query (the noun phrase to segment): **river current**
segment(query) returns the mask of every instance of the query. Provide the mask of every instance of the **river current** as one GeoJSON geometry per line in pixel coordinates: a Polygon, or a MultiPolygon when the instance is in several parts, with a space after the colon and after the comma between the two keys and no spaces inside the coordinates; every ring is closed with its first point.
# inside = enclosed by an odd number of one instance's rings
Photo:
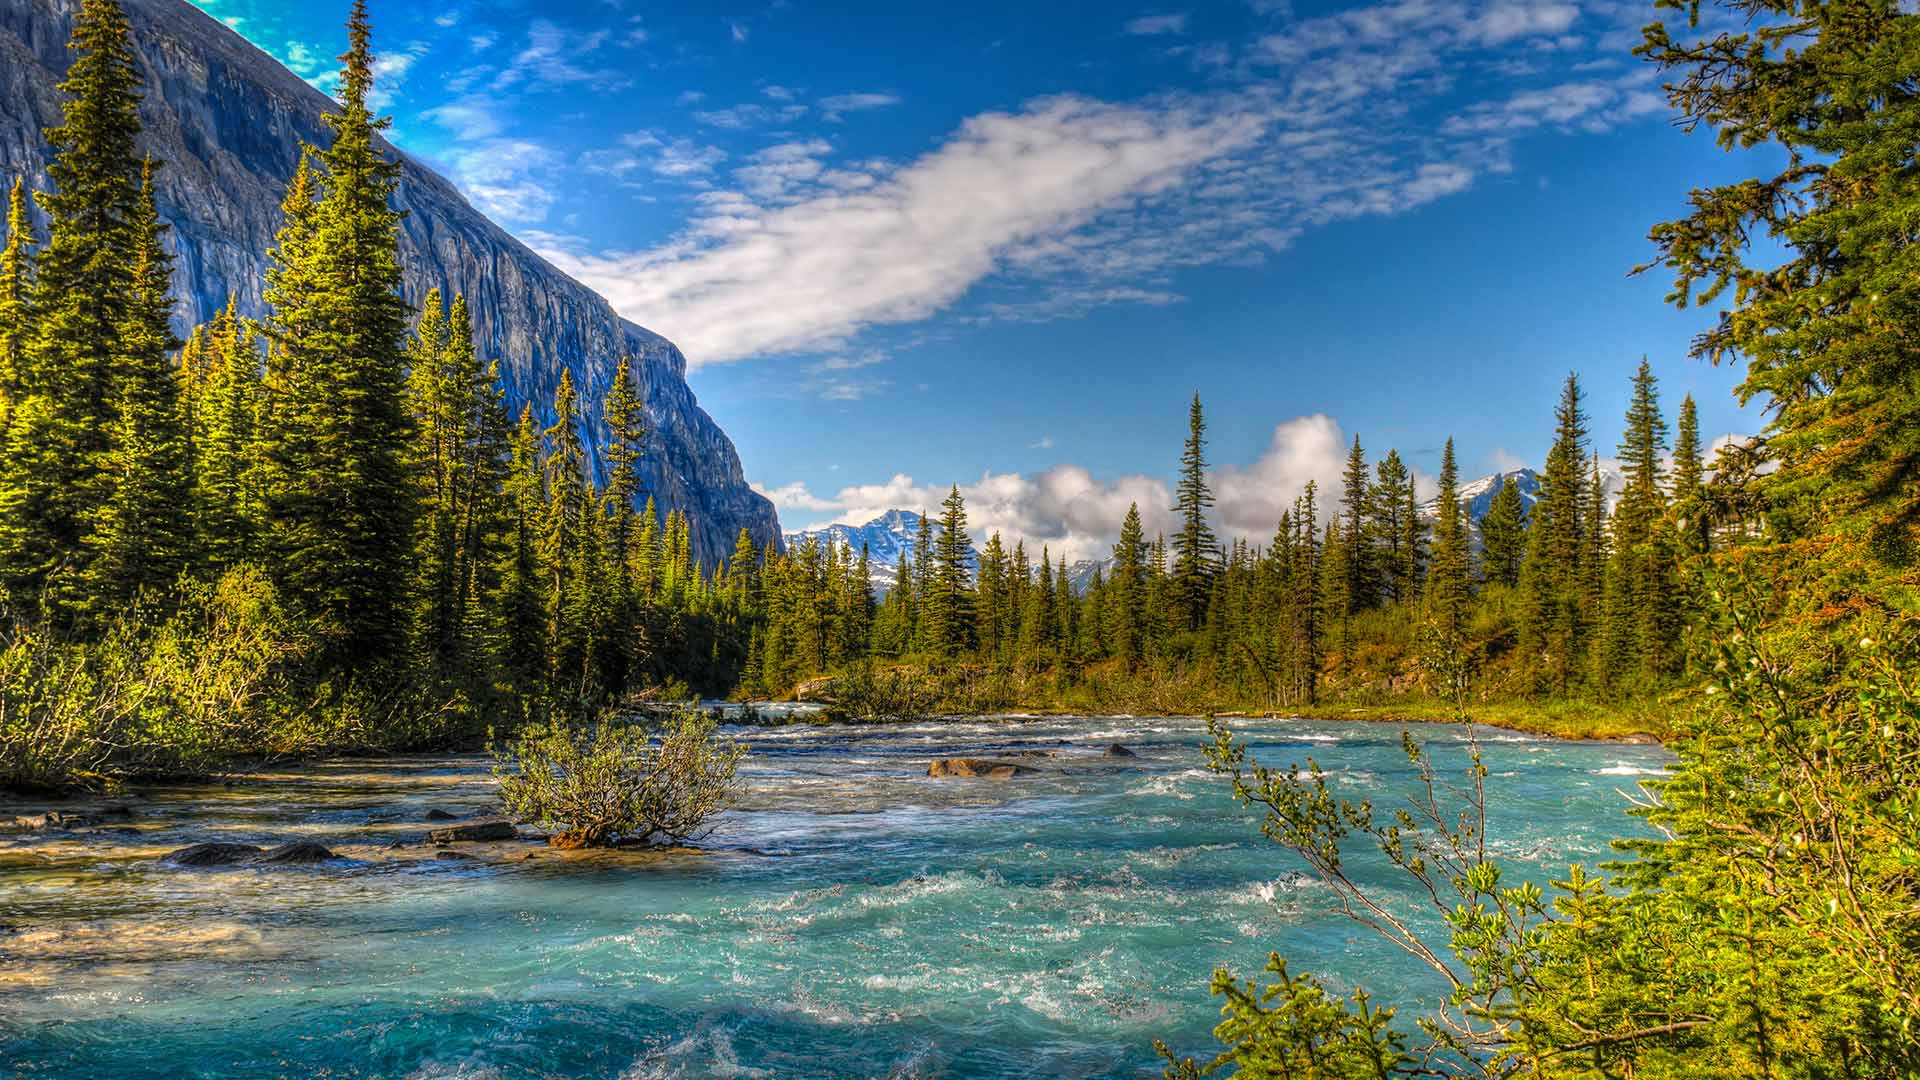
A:
{"type": "MultiPolygon", "coordinates": [[[[564,854],[522,843],[478,846],[475,859],[441,858],[419,840],[429,808],[469,815],[497,808],[488,762],[480,755],[332,762],[205,787],[143,791],[132,820],[115,829],[0,835],[0,1076],[179,1078],[1157,1077],[1153,1038],[1204,1058],[1219,1012],[1206,987],[1217,965],[1254,974],[1274,949],[1342,994],[1361,984],[1413,1015],[1437,990],[1404,956],[1340,916],[1330,895],[1266,839],[1203,760],[1201,720],[1076,718],[855,728],[804,725],[727,729],[750,745],[744,799],[697,854],[564,854]],[[312,838],[346,858],[312,867],[175,869],[157,861],[169,849],[216,838],[265,845],[312,838]],[[1010,780],[929,779],[932,758],[1034,751],[1040,772],[1010,780]],[[1101,757],[1116,742],[1139,757],[1101,757]]],[[[1484,729],[1494,850],[1516,873],[1541,880],[1608,857],[1607,837],[1632,830],[1626,796],[1669,759],[1659,747],[1556,741],[1484,729]]],[[[1269,765],[1317,758],[1341,790],[1393,806],[1416,782],[1393,725],[1233,720],[1269,765]]],[[[1463,728],[1419,726],[1445,770],[1462,764],[1463,728]]],[[[1415,899],[1367,858],[1357,868],[1411,908],[1415,899]]]]}

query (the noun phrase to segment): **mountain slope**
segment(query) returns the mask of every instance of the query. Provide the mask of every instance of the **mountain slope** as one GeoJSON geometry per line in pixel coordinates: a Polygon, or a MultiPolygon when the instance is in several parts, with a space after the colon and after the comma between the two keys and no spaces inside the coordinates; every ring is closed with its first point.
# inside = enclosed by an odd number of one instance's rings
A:
{"type": "MultiPolygon", "coordinates": [[[[761,545],[779,534],[773,505],[748,487],[732,442],[699,406],[685,380],[686,360],[671,342],[619,317],[604,299],[555,269],[474,209],[447,180],[403,154],[398,203],[406,212],[401,251],[407,298],[417,304],[431,288],[466,294],[474,313],[477,341],[486,356],[499,359],[512,408],[530,403],[545,417],[562,369],[572,368],[594,445],[603,437],[599,411],[618,359],[630,355],[652,433],[642,465],[644,483],[663,509],[684,509],[692,519],[695,554],[709,564],[731,552],[738,530],[746,526],[761,545]]],[[[303,141],[324,145],[327,135],[321,119],[331,100],[227,27],[183,0],[125,0],[145,83],[143,149],[166,163],[157,182],[162,215],[172,228],[181,329],[208,318],[234,294],[245,314],[260,315],[264,255],[279,224],[279,202],[303,141]]],[[[0,5],[0,184],[24,175],[31,187],[46,188],[48,154],[39,132],[60,119],[57,86],[70,59],[66,45],[79,0],[8,0],[0,5]]]]}

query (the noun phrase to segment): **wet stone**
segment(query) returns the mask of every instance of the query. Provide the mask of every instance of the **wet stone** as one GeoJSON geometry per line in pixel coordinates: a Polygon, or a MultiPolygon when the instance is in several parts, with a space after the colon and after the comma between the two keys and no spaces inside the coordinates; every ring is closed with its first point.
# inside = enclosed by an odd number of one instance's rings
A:
{"type": "Polygon", "coordinates": [[[340,858],[335,853],[322,845],[311,841],[296,841],[279,846],[267,851],[251,861],[261,865],[309,865],[340,858]]]}
{"type": "Polygon", "coordinates": [[[430,830],[427,838],[434,843],[445,843],[478,841],[511,840],[518,836],[513,822],[502,819],[462,822],[430,830]]]}
{"type": "Polygon", "coordinates": [[[171,852],[162,857],[162,862],[179,867],[203,867],[235,865],[249,861],[262,853],[262,849],[246,844],[219,842],[197,844],[171,852]]]}
{"type": "Polygon", "coordinates": [[[927,776],[937,778],[998,779],[1010,779],[1038,771],[1030,767],[1013,761],[973,758],[949,758],[932,761],[928,767],[927,776]]]}

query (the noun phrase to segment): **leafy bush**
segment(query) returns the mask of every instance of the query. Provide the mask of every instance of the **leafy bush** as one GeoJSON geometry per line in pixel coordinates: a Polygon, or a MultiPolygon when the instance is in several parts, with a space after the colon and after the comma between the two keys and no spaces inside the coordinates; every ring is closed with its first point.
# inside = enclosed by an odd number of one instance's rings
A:
{"type": "Polygon", "coordinates": [[[213,582],[186,582],[168,607],[175,613],[150,628],[131,615],[110,626],[98,643],[69,644],[30,624],[0,630],[0,787],[47,788],[106,783],[116,776],[149,773],[182,774],[202,771],[224,757],[238,753],[294,752],[306,747],[283,745],[292,713],[287,670],[303,649],[301,630],[283,614],[273,583],[257,570],[242,567],[213,582]]]}
{"type": "Polygon", "coordinates": [[[697,714],[681,714],[657,732],[637,723],[605,719],[588,727],[554,723],[532,728],[496,756],[496,772],[508,810],[518,817],[560,831],[551,842],[560,847],[604,846],[616,842],[685,842],[705,835],[714,816],[731,804],[737,794],[736,768],[746,749],[738,743],[716,738],[716,721],[697,714]]]}

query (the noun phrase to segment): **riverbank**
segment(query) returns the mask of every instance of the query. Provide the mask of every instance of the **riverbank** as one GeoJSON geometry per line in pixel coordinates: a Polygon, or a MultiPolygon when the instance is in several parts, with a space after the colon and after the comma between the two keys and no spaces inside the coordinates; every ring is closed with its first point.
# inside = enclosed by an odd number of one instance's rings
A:
{"type": "MultiPolygon", "coordinates": [[[[1051,682],[955,669],[935,673],[910,669],[894,669],[861,677],[816,680],[795,688],[781,708],[814,707],[823,712],[813,719],[849,723],[913,723],[927,718],[990,715],[1049,717],[1108,715],[1173,718],[1202,716],[1310,719],[1391,723],[1454,723],[1459,718],[1454,702],[1422,691],[1392,693],[1369,691],[1276,708],[1200,686],[1183,695],[1162,685],[1145,692],[1131,685],[1120,693],[1113,682],[1090,681],[1063,687],[1051,682]]],[[[1673,695],[1609,702],[1564,698],[1505,697],[1468,701],[1468,718],[1477,725],[1570,740],[1659,743],[1671,736],[1686,703],[1673,695]]],[[[775,724],[809,719],[793,713],[769,716],[762,710],[761,717],[775,724]]]]}

